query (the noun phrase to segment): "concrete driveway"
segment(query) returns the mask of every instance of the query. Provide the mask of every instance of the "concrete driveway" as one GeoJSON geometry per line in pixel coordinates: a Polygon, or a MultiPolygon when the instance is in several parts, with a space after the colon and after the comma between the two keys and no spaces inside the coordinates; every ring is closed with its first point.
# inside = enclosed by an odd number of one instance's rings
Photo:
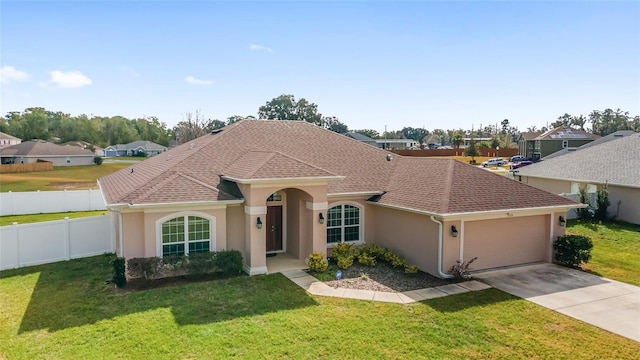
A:
{"type": "Polygon", "coordinates": [[[640,287],[635,286],[604,278],[584,272],[563,267],[552,264],[537,264],[525,266],[475,273],[474,277],[498,289],[614,333],[640,342],[640,287]]]}

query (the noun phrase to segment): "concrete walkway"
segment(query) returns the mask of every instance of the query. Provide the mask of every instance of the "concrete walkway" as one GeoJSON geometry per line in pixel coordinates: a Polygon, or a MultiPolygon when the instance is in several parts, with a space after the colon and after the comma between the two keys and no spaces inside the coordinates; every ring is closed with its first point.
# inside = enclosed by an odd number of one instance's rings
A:
{"type": "Polygon", "coordinates": [[[482,290],[492,287],[488,285],[477,281],[470,281],[431,288],[402,292],[392,293],[388,292],[339,288],[334,288],[329,286],[302,270],[291,270],[282,272],[283,275],[313,295],[365,300],[406,304],[424,300],[473,291],[482,290]]]}
{"type": "Polygon", "coordinates": [[[636,341],[640,341],[640,287],[627,284],[601,277],[588,273],[551,264],[538,264],[533,265],[476,273],[472,275],[496,288],[558,312],[636,341]]]}

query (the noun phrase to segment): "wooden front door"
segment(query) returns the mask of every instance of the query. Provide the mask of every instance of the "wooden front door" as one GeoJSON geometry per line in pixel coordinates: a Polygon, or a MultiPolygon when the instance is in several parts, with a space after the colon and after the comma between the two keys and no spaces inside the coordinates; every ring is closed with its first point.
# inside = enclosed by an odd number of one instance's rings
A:
{"type": "Polygon", "coordinates": [[[268,206],[267,209],[266,232],[266,252],[272,252],[279,251],[283,250],[282,217],[282,206],[268,206]]]}

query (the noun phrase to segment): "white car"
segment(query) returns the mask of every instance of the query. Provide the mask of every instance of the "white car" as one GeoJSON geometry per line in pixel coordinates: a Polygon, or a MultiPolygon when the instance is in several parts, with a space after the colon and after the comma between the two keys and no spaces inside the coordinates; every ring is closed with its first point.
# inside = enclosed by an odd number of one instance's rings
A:
{"type": "Polygon", "coordinates": [[[484,167],[495,166],[495,167],[502,166],[507,164],[507,161],[501,158],[491,158],[493,159],[488,159],[488,160],[481,163],[482,166],[484,167]]]}

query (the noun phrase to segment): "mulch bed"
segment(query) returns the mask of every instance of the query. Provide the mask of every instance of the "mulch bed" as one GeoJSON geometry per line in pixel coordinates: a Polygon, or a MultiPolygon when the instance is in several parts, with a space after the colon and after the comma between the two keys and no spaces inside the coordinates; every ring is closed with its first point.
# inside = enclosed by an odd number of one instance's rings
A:
{"type": "MultiPolygon", "coordinates": [[[[210,274],[196,275],[185,275],[172,277],[168,277],[150,280],[140,279],[132,279],[128,280],[126,286],[123,288],[115,288],[114,291],[121,294],[145,290],[160,288],[170,287],[192,283],[204,282],[209,281],[225,279],[238,276],[245,276],[243,275],[229,275],[218,273],[208,273],[210,274]]],[[[108,285],[113,287],[113,283],[108,285]]]]}
{"type": "Polygon", "coordinates": [[[403,269],[394,268],[387,264],[383,263],[379,263],[373,267],[368,267],[356,263],[347,270],[342,270],[343,275],[341,280],[324,281],[326,284],[335,288],[341,288],[356,289],[389,292],[401,292],[445,285],[457,282],[454,280],[449,280],[441,279],[420,271],[416,274],[405,274],[403,269]]]}

